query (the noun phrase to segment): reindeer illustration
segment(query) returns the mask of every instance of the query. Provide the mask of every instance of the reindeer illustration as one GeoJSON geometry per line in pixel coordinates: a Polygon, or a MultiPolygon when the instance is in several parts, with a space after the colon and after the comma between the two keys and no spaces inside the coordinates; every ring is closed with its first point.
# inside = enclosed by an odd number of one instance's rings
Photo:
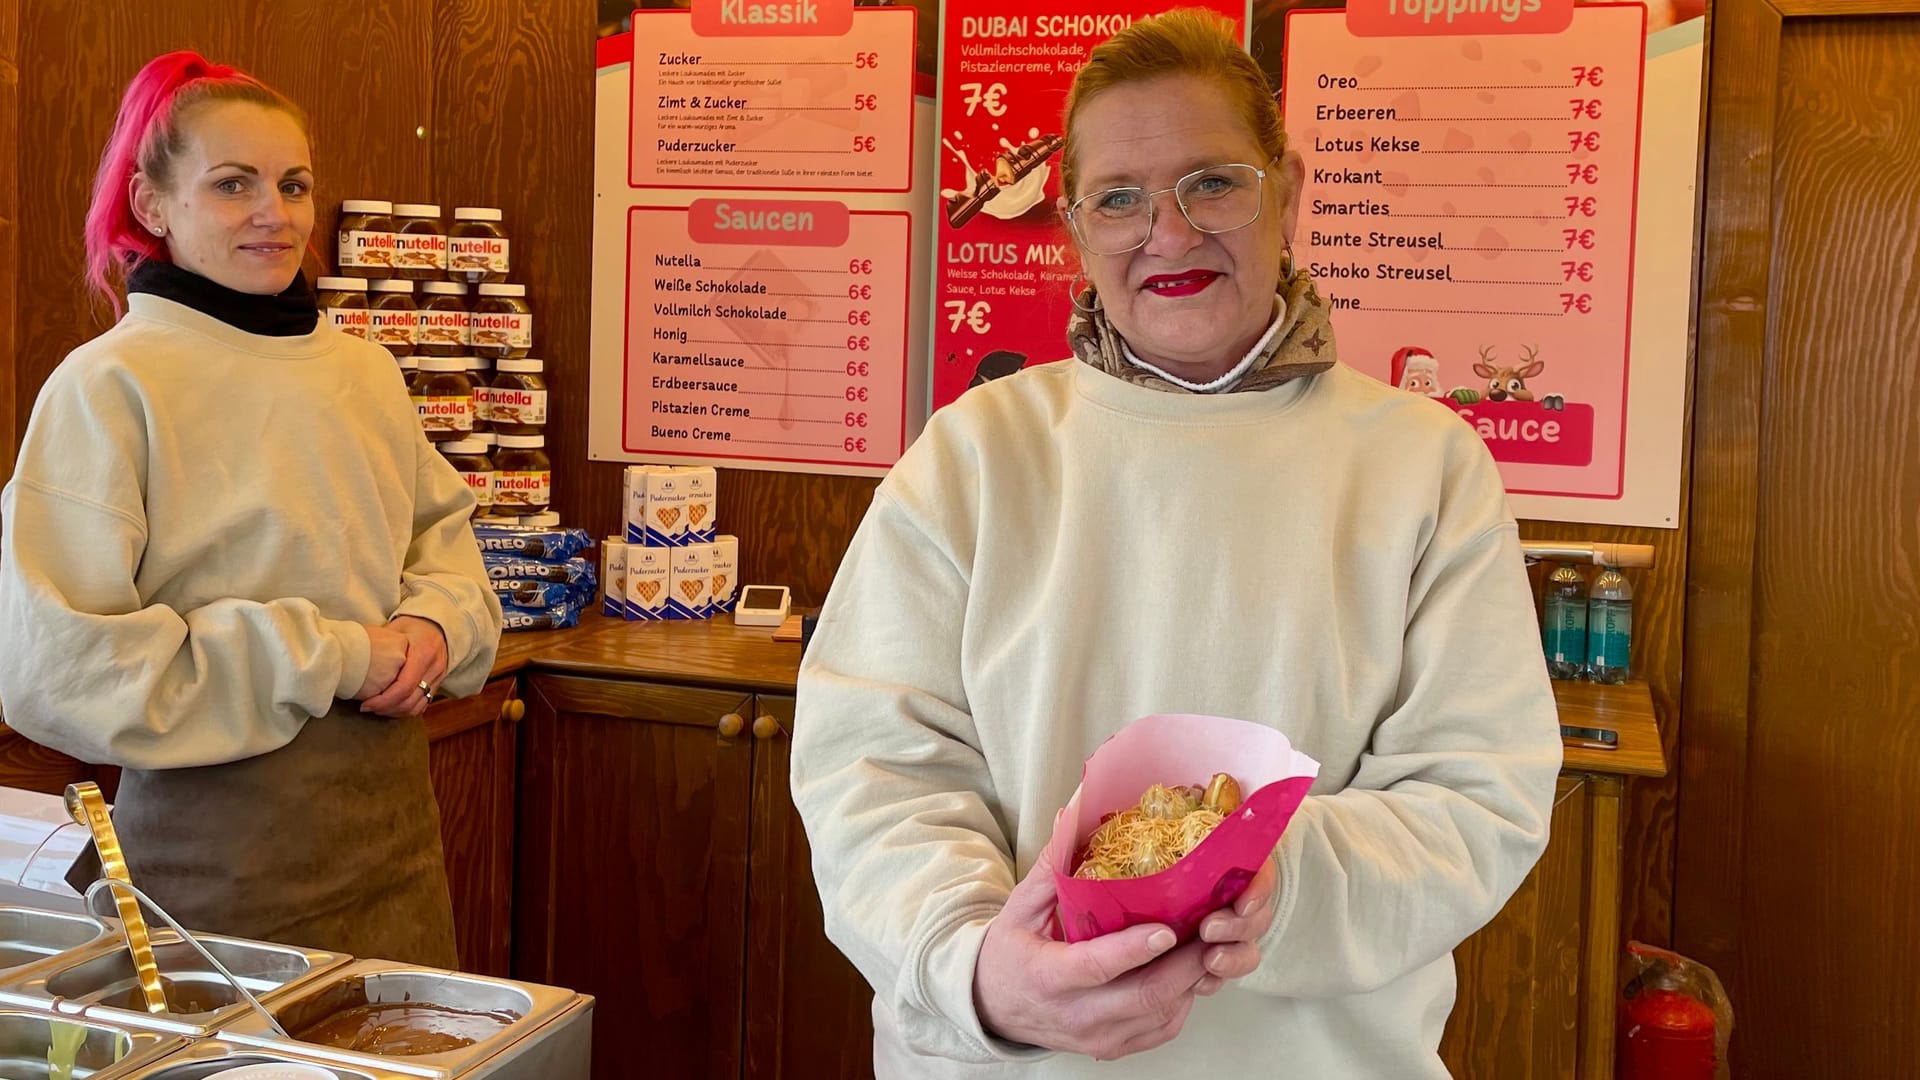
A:
{"type": "MultiPolygon", "coordinates": [[[[1481,346],[1480,351],[1481,361],[1474,364],[1472,369],[1476,375],[1488,380],[1488,399],[1492,401],[1536,401],[1536,395],[1526,386],[1526,380],[1540,375],[1545,369],[1545,361],[1538,359],[1538,346],[1525,346],[1520,363],[1515,366],[1499,366],[1493,346],[1481,346]]],[[[1549,395],[1541,401],[1546,408],[1559,409],[1564,407],[1564,399],[1559,395],[1549,395]]]]}

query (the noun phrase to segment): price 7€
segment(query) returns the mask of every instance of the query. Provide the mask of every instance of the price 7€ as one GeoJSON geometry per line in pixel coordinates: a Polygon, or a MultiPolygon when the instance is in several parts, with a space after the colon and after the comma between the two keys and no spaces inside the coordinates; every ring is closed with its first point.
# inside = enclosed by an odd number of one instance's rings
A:
{"type": "Polygon", "coordinates": [[[957,333],[964,324],[976,334],[985,334],[991,330],[992,326],[987,317],[991,312],[991,304],[986,301],[977,301],[970,304],[963,300],[944,301],[950,324],[950,333],[957,333]]]}
{"type": "Polygon", "coordinates": [[[973,116],[977,109],[984,109],[989,115],[997,118],[1004,115],[1007,109],[1001,100],[1008,90],[1004,83],[995,82],[990,85],[976,82],[960,84],[967,116],[973,116]]]}

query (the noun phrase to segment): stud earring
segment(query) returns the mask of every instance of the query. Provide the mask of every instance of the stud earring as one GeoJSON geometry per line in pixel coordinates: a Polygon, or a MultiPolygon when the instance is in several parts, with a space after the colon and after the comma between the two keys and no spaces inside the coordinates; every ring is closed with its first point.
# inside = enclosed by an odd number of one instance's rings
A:
{"type": "Polygon", "coordinates": [[[150,227],[155,236],[165,236],[165,230],[163,226],[155,225],[150,227]]]}

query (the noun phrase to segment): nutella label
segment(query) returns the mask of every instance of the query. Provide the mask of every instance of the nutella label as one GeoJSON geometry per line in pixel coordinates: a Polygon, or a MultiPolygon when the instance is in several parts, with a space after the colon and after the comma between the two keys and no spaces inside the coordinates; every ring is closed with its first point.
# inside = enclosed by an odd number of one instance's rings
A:
{"type": "Polygon", "coordinates": [[[338,262],[341,267],[373,267],[394,268],[399,236],[393,232],[340,231],[338,242],[338,262]]]}
{"type": "Polygon", "coordinates": [[[462,471],[460,475],[474,495],[478,506],[484,510],[492,505],[496,472],[490,471],[462,471]]]}
{"type": "Polygon", "coordinates": [[[466,311],[425,309],[417,312],[418,326],[417,343],[423,345],[440,345],[466,348],[471,344],[470,315],[466,311]]]}
{"type": "Polygon", "coordinates": [[[492,388],[487,386],[480,386],[475,389],[473,398],[476,421],[491,422],[493,414],[492,405],[494,392],[492,388]]]}
{"type": "Polygon", "coordinates": [[[530,513],[544,508],[551,503],[551,470],[519,472],[500,471],[495,474],[493,504],[496,508],[516,508],[530,513]]]}
{"type": "Polygon", "coordinates": [[[328,308],[327,313],[330,325],[338,331],[364,339],[370,338],[371,312],[368,308],[328,308]]]}
{"type": "Polygon", "coordinates": [[[471,432],[473,428],[473,405],[471,396],[446,397],[436,396],[421,397],[416,395],[413,399],[423,430],[432,433],[471,432]]]}
{"type": "Polygon", "coordinates": [[[446,250],[447,268],[458,271],[485,271],[495,273],[506,273],[509,269],[509,240],[501,238],[480,236],[448,237],[446,250]]]}
{"type": "Polygon", "coordinates": [[[492,312],[472,314],[472,345],[477,348],[502,348],[526,350],[532,348],[532,330],[533,318],[530,313],[509,313],[492,312]]]}
{"type": "Polygon", "coordinates": [[[496,387],[489,390],[489,417],[502,424],[541,425],[547,423],[547,391],[496,387]]]}
{"type": "Polygon", "coordinates": [[[447,264],[447,236],[437,234],[393,233],[395,240],[393,265],[401,269],[445,271],[447,264]]]}
{"type": "Polygon", "coordinates": [[[369,309],[369,321],[370,341],[381,344],[417,344],[418,324],[418,312],[409,310],[381,309],[369,309]]]}

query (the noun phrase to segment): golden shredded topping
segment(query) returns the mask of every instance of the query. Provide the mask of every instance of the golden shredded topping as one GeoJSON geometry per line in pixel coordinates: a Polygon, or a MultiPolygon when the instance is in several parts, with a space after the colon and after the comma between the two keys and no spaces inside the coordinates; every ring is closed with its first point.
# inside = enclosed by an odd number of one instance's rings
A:
{"type": "Polygon", "coordinates": [[[1074,878],[1104,880],[1141,877],[1163,871],[1197,847],[1242,802],[1239,785],[1229,774],[1219,773],[1206,786],[1172,787],[1156,784],[1145,790],[1137,806],[1106,817],[1079,854],[1074,878]]]}

